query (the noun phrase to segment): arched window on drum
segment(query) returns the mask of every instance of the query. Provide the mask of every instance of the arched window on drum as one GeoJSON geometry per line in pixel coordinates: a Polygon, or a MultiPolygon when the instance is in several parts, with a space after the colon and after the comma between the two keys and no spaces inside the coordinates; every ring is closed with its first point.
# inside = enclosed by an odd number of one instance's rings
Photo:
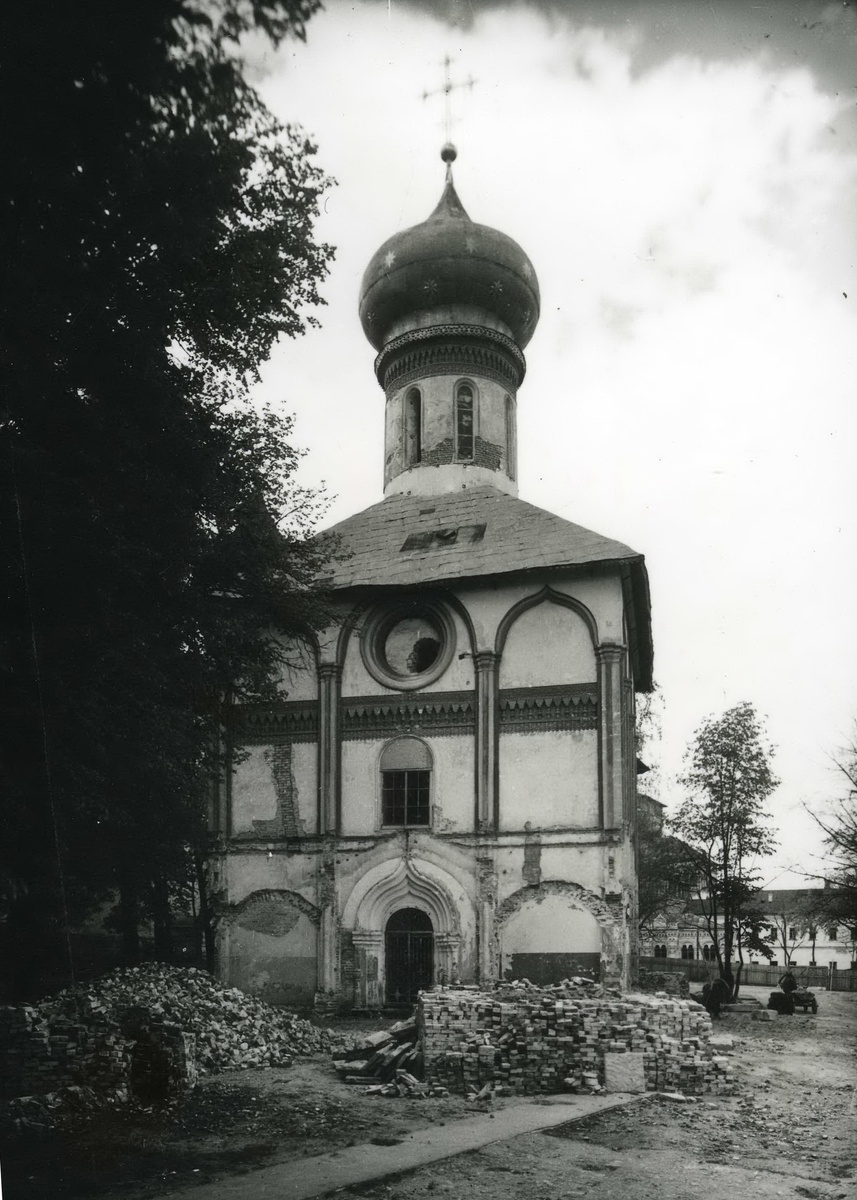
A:
{"type": "Polygon", "coordinates": [[[468,462],[474,459],[475,434],[475,395],[473,386],[468,382],[461,382],[456,386],[455,397],[455,457],[457,461],[468,462]]]}
{"type": "Polygon", "coordinates": [[[422,398],[419,388],[413,387],[406,392],[404,410],[404,455],[406,467],[411,467],[420,463],[422,459],[422,398]]]}
{"type": "Polygon", "coordinates": [[[511,396],[507,394],[505,400],[506,461],[507,473],[512,480],[516,480],[516,458],[517,454],[516,439],[515,404],[511,396]]]}

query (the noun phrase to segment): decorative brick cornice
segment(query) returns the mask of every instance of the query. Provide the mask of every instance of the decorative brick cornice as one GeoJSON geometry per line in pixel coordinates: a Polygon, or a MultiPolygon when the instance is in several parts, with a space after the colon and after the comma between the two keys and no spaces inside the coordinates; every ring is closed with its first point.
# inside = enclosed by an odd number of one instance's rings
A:
{"type": "Polygon", "coordinates": [[[388,695],[344,699],[339,707],[342,740],[359,740],[390,736],[400,733],[419,733],[427,735],[448,736],[473,734],[475,727],[474,693],[469,691],[410,694],[406,696],[392,696],[388,695]]]}
{"type": "Polygon", "coordinates": [[[448,324],[410,331],[393,340],[381,350],[375,361],[376,376],[388,395],[416,379],[439,374],[476,374],[493,379],[502,386],[514,391],[523,380],[526,369],[524,356],[513,340],[502,333],[481,326],[465,324],[448,324]]]}
{"type": "Polygon", "coordinates": [[[562,685],[507,689],[502,689],[499,694],[499,706],[500,728],[502,733],[523,733],[539,731],[598,729],[598,692],[596,683],[590,684],[562,685]]]}
{"type": "Polygon", "coordinates": [[[285,701],[278,704],[266,705],[247,705],[236,707],[233,711],[230,728],[233,738],[238,744],[271,744],[281,741],[314,742],[318,739],[319,721],[319,709],[318,702],[285,701]]]}

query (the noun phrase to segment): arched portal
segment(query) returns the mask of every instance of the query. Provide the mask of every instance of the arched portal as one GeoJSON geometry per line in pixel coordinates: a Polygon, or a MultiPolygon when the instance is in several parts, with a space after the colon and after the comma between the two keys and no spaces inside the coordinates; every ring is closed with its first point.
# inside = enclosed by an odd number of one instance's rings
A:
{"type": "Polygon", "coordinates": [[[434,981],[434,932],[431,918],[423,910],[416,908],[402,908],[392,914],[385,927],[386,998],[388,1005],[408,1005],[414,1002],[419,991],[431,987],[434,981]]]}

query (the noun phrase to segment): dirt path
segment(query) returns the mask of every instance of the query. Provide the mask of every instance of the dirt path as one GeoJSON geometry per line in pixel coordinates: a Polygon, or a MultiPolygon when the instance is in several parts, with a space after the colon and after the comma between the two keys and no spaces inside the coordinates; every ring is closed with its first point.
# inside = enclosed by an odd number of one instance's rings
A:
{"type": "MultiPolygon", "coordinates": [[[[795,1196],[852,1200],[857,1194],[857,997],[853,994],[823,995],[819,1016],[779,1017],[769,1024],[734,1015],[717,1022],[717,1033],[732,1035],[741,1094],[732,1098],[708,1098],[685,1104],[656,1100],[545,1133],[520,1137],[398,1179],[337,1193],[342,1200],[367,1197],[382,1200],[437,1200],[445,1194],[466,1194],[469,1200],[617,1200],[697,1200],[701,1194],[743,1195],[758,1200],[795,1196]]],[[[767,999],[767,990],[746,989],[745,993],[767,999]]]]}
{"type": "MultiPolygon", "coordinates": [[[[857,994],[822,995],[819,1016],[780,1017],[769,1023],[732,1015],[719,1021],[716,1033],[732,1035],[740,1095],[681,1104],[657,1100],[546,1134],[529,1134],[392,1180],[338,1192],[346,1200],[366,1196],[384,1200],[436,1200],[445,1193],[467,1191],[469,1200],[570,1200],[574,1197],[685,1200],[708,1188],[740,1188],[749,1197],[853,1197],[857,1188],[857,994]]],[[[187,1194],[205,1196],[204,1182],[356,1143],[392,1144],[416,1129],[442,1126],[474,1111],[464,1098],[423,1100],[369,1096],[340,1083],[324,1057],[283,1069],[256,1070],[207,1078],[168,1123],[156,1118],[131,1121],[116,1116],[43,1147],[19,1148],[3,1158],[5,1200],[119,1200],[143,1200],[190,1183],[203,1184],[187,1194]]]]}

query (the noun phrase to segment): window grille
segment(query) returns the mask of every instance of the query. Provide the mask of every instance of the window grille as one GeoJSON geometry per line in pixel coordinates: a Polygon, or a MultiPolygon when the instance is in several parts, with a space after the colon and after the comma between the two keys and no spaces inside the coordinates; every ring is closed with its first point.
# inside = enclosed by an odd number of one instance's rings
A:
{"type": "Polygon", "coordinates": [[[472,461],[474,454],[474,392],[472,386],[467,383],[462,383],[457,386],[455,400],[456,458],[460,461],[472,461]]]}
{"type": "Polygon", "coordinates": [[[382,822],[384,826],[428,826],[430,817],[430,772],[423,770],[405,770],[403,771],[384,771],[382,775],[382,822]]]}

